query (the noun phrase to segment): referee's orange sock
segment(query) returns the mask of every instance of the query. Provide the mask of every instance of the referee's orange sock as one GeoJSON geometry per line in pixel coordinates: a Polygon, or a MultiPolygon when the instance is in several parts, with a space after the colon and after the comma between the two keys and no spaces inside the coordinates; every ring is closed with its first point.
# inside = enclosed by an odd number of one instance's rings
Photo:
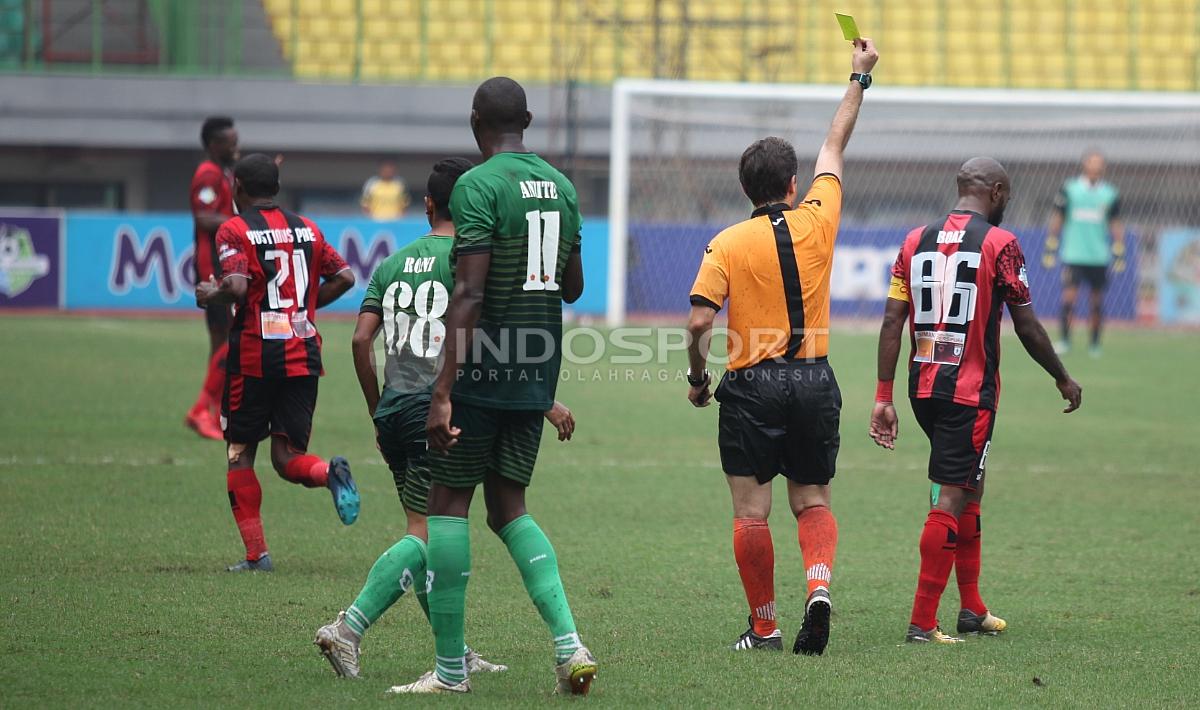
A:
{"type": "Polygon", "coordinates": [[[760,636],[767,636],[777,631],[774,589],[774,555],[771,534],[766,520],[750,518],[734,518],[733,543],[735,559],[750,609],[754,633],[760,636]]]}
{"type": "Polygon", "coordinates": [[[227,487],[231,509],[246,549],[246,560],[256,561],[267,552],[260,511],[262,496],[261,487],[252,468],[233,469],[227,472],[227,487]]]}
{"type": "Polygon", "coordinates": [[[981,531],[980,504],[976,501],[967,504],[958,520],[958,539],[956,549],[955,570],[960,596],[960,607],[978,615],[986,615],[987,608],[979,593],[979,580],[981,565],[981,531]]]}
{"type": "Polygon", "coordinates": [[[948,512],[935,508],[930,510],[921,535],[919,547],[921,559],[919,579],[910,622],[923,630],[928,630],[937,625],[938,606],[956,557],[958,519],[948,512]]]}
{"type": "Polygon", "coordinates": [[[281,476],[291,482],[300,484],[307,488],[326,487],[328,479],[328,463],[316,456],[308,454],[303,454],[294,457],[286,464],[281,476]]]}
{"type": "Polygon", "coordinates": [[[838,537],[838,529],[836,519],[829,508],[823,505],[806,507],[797,518],[798,538],[805,567],[809,594],[820,587],[830,588],[838,537]]]}

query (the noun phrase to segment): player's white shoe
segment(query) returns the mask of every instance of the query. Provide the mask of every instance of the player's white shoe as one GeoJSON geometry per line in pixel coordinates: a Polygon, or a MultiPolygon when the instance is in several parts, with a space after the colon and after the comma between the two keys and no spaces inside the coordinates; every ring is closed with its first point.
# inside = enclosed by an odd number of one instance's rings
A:
{"type": "Polygon", "coordinates": [[[465,656],[465,665],[468,674],[504,672],[508,670],[508,666],[501,664],[492,663],[483,658],[480,654],[472,649],[467,648],[465,656]]]}
{"type": "Polygon", "coordinates": [[[597,673],[597,661],[587,648],[580,646],[568,660],[556,666],[557,683],[554,692],[558,695],[585,695],[589,692],[591,684],[597,673]]]}
{"type": "Polygon", "coordinates": [[[394,686],[388,689],[387,693],[396,694],[429,694],[452,693],[466,693],[471,691],[469,679],[465,679],[459,683],[453,685],[442,682],[432,670],[424,674],[415,682],[405,685],[394,686]]]}
{"type": "Polygon", "coordinates": [[[329,662],[338,676],[348,678],[358,678],[360,669],[359,662],[359,647],[361,639],[345,622],[345,611],[340,611],[335,622],[318,629],[314,642],[322,654],[329,662]]]}

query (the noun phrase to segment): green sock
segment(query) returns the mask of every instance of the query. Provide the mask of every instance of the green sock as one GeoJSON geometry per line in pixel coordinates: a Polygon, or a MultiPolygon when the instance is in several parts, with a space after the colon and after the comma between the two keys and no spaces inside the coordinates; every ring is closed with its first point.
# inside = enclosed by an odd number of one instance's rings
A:
{"type": "Polygon", "coordinates": [[[446,516],[429,516],[428,521],[428,566],[431,584],[428,595],[430,621],[435,638],[436,672],[439,679],[448,684],[456,684],[466,679],[464,629],[465,601],[471,563],[468,522],[466,518],[446,516]]]}
{"type": "Polygon", "coordinates": [[[555,553],[551,543],[530,515],[523,515],[506,525],[499,534],[519,570],[528,593],[554,637],[557,663],[563,663],[581,646],[574,620],[561,582],[555,553]]]}
{"type": "MultiPolygon", "coordinates": [[[[428,622],[430,619],[430,614],[428,596],[425,586],[424,570],[422,570],[422,576],[418,581],[415,586],[414,594],[421,608],[424,615],[428,622]]],[[[463,656],[467,655],[469,648],[464,644],[463,656]]]]}
{"type": "Polygon", "coordinates": [[[418,537],[407,535],[379,557],[369,572],[364,586],[353,604],[346,612],[345,619],[350,628],[361,636],[373,624],[416,582],[424,585],[426,560],[426,544],[418,537]]]}

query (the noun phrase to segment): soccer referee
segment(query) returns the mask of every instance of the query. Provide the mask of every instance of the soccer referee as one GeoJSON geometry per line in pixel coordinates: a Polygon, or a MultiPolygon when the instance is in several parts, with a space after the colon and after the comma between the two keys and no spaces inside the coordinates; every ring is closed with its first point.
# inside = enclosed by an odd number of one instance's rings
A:
{"type": "Polygon", "coordinates": [[[734,554],[750,609],[750,626],[732,648],[782,650],[782,635],[776,624],[773,545],[767,519],[771,505],[771,482],[778,473],[787,477],[789,502],[795,517],[809,586],[804,621],[792,651],[819,656],[827,645],[832,607],[829,589],[837,541],[837,523],[830,509],[829,481],[833,478],[839,445],[840,391],[827,359],[831,267],[842,199],[843,153],[852,132],[878,55],[871,39],[855,39],[849,86],[816,159],[814,180],[801,205],[796,206],[798,165],[795,150],[787,141],[772,136],[753,143],[742,155],[738,172],[743,190],[755,207],[749,219],[721,231],[708,245],[690,297],[688,399],[698,408],[710,404],[710,376],[706,364],[715,316],[728,302],[728,370],[714,396],[720,403],[718,445],[733,503],[734,554]]]}

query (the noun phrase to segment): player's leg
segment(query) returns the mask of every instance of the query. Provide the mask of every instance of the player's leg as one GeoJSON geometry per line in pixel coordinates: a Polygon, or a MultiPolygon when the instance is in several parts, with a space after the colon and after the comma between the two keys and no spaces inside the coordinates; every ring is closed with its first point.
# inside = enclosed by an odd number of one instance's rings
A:
{"type": "Polygon", "coordinates": [[[317,397],[319,378],[315,376],[281,378],[270,381],[274,388],[271,413],[272,462],[277,473],[286,480],[310,488],[327,487],[331,492],[336,512],[344,525],[353,524],[359,515],[360,497],[347,460],[342,457],[334,457],[327,462],[307,452],[317,397]]]}
{"type": "Polygon", "coordinates": [[[465,599],[471,564],[469,533],[467,517],[476,486],[484,481],[499,421],[492,411],[455,402],[452,411],[452,424],[462,431],[457,444],[444,453],[430,452],[428,458],[431,481],[428,503],[428,535],[426,584],[430,623],[434,633],[436,658],[435,671],[410,684],[391,687],[390,693],[410,693],[468,692],[470,688],[467,673],[464,635],[465,599]]]}
{"type": "Polygon", "coordinates": [[[957,626],[958,633],[985,634],[994,635],[1004,631],[1007,625],[1005,621],[991,614],[979,591],[979,579],[981,568],[981,503],[986,483],[986,463],[995,422],[995,412],[990,410],[978,410],[976,422],[972,437],[974,456],[972,467],[976,472],[974,489],[968,491],[963,509],[958,520],[958,538],[956,547],[955,572],[960,598],[960,609],[957,626]]]}
{"type": "Polygon", "coordinates": [[[733,552],[749,609],[748,627],[731,647],[735,650],[759,649],[782,650],[782,635],[777,625],[774,580],[774,554],[772,537],[767,521],[771,506],[771,481],[781,469],[781,452],[786,431],[786,385],[771,375],[773,370],[765,366],[726,374],[716,392],[716,398],[719,402],[718,445],[723,471],[730,489],[733,511],[733,552]]]}
{"type": "Polygon", "coordinates": [[[581,642],[562,582],[555,551],[549,540],[525,508],[525,491],[532,477],[541,440],[544,419],[540,411],[503,412],[493,452],[492,463],[483,482],[489,527],[501,538],[519,571],[528,594],[548,628],[554,641],[557,683],[555,693],[580,695],[587,694],[596,672],[596,660],[581,642]]]}
{"type": "Polygon", "coordinates": [[[956,558],[958,519],[976,482],[972,461],[979,462],[971,442],[978,410],[942,400],[932,399],[913,399],[912,404],[917,420],[930,439],[931,448],[929,478],[940,485],[938,499],[930,509],[920,539],[920,571],[906,640],[910,642],[928,642],[951,643],[961,640],[942,633],[937,621],[938,606],[956,558]]]}
{"type": "Polygon", "coordinates": [[[1093,267],[1090,277],[1089,288],[1090,335],[1090,353],[1093,358],[1101,356],[1100,344],[1103,321],[1103,304],[1107,283],[1106,266],[1093,267]]]}
{"type": "Polygon", "coordinates": [[[784,473],[787,478],[790,507],[797,521],[797,534],[802,553],[808,585],[804,621],[793,645],[795,654],[821,655],[828,642],[832,612],[831,583],[838,538],[837,521],[832,512],[830,483],[835,474],[837,456],[840,449],[840,423],[841,393],[831,367],[825,362],[792,366],[788,372],[790,412],[787,434],[784,440],[784,473]]]}
{"type": "Polygon", "coordinates": [[[1060,338],[1055,348],[1061,355],[1070,351],[1070,328],[1079,288],[1080,280],[1077,268],[1070,265],[1063,265],[1062,270],[1063,287],[1061,296],[1060,315],[1060,338]]]}
{"type": "Polygon", "coordinates": [[[243,560],[227,568],[228,571],[271,571],[272,567],[265,539],[261,517],[262,491],[254,470],[258,442],[269,434],[269,408],[260,379],[233,375],[228,378],[222,398],[222,415],[226,423],[224,435],[227,441],[227,490],[232,513],[245,547],[246,554],[243,560]]]}
{"type": "MultiPolygon", "coordinates": [[[[217,415],[223,390],[230,321],[229,306],[223,305],[205,308],[206,329],[209,335],[210,347],[206,375],[196,400],[185,418],[185,424],[205,438],[222,439],[221,430],[217,415]]],[[[208,279],[209,274],[215,274],[215,247],[211,239],[206,238],[196,241],[194,252],[197,282],[208,279]]]]}

